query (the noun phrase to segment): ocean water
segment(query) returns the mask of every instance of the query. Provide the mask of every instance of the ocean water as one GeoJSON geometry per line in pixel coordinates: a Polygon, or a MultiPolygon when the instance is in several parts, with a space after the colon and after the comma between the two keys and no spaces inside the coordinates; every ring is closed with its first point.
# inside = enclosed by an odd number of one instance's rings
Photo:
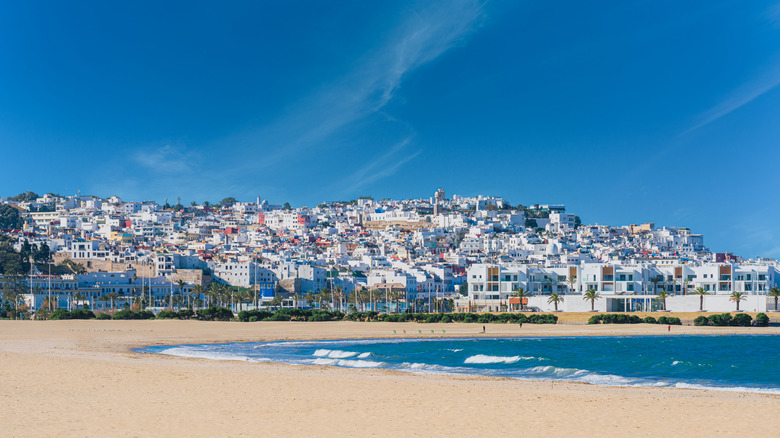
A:
{"type": "Polygon", "coordinates": [[[414,373],[495,376],[526,380],[558,380],[617,386],[652,386],[769,393],[780,394],[780,335],[730,335],[726,336],[647,336],[611,337],[389,339],[322,341],[293,341],[166,346],[154,346],[138,350],[143,352],[219,360],[241,360],[253,362],[275,362],[300,365],[326,365],[350,368],[376,368],[398,370],[414,373]]]}

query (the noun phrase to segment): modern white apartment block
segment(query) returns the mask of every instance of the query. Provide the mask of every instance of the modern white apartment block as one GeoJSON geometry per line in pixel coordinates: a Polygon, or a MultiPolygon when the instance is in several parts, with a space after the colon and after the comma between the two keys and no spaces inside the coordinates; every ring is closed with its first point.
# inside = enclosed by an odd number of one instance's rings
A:
{"type": "Polygon", "coordinates": [[[520,265],[474,264],[467,270],[468,300],[473,311],[498,311],[512,309],[518,298],[510,300],[518,287],[529,293],[528,306],[544,311],[550,311],[555,307],[547,301],[553,292],[563,295],[563,301],[557,308],[566,311],[590,311],[590,303],[581,298],[587,290],[595,290],[601,296],[594,304],[595,309],[601,311],[654,311],[662,308],[662,300],[657,296],[660,291],[667,292],[666,311],[699,311],[702,299],[693,292],[700,288],[708,293],[703,298],[703,311],[729,311],[735,309],[735,304],[731,299],[732,292],[742,292],[744,300],[740,305],[741,310],[754,311],[774,310],[772,300],[767,300],[766,293],[780,282],[780,271],[776,265],[770,264],[763,265],[723,263],[708,263],[697,266],[676,262],[665,264],[644,263],[626,264],[587,263],[571,265],[520,265]]]}

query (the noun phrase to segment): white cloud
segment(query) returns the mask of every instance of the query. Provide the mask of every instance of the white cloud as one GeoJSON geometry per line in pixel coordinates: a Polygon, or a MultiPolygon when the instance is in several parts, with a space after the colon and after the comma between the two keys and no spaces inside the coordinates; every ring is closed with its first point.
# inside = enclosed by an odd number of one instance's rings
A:
{"type": "Polygon", "coordinates": [[[133,161],[145,168],[152,171],[160,173],[164,172],[179,173],[188,172],[192,171],[195,164],[192,153],[186,153],[181,148],[170,145],[165,145],[155,149],[137,150],[132,156],[133,161]]]}
{"type": "MultiPolygon", "coordinates": [[[[205,165],[190,157],[191,150],[167,145],[155,150],[139,150],[131,155],[134,162],[153,172],[179,173],[174,183],[191,191],[197,189],[210,190],[232,186],[236,197],[244,193],[256,193],[258,181],[245,178],[236,181],[236,175],[252,175],[262,173],[267,181],[274,172],[294,172],[302,160],[329,149],[337,149],[359,124],[378,114],[388,121],[403,128],[391,130],[391,136],[411,138],[414,134],[413,128],[382,113],[383,109],[395,96],[406,75],[426,63],[433,61],[449,49],[458,45],[478,26],[482,15],[482,4],[475,0],[438,1],[415,10],[410,10],[397,26],[389,31],[385,42],[367,52],[355,63],[353,68],[292,105],[275,120],[199,148],[203,156],[212,156],[216,150],[221,152],[205,165]],[[184,173],[198,175],[197,179],[185,177],[184,173]],[[241,157],[235,160],[224,157],[241,157]]],[[[365,166],[354,173],[337,188],[351,187],[356,189],[397,172],[401,166],[416,157],[421,151],[407,152],[404,156],[397,152],[408,144],[408,139],[385,152],[378,152],[368,147],[363,148],[365,159],[375,167],[365,166]]]]}
{"type": "Polygon", "coordinates": [[[774,68],[771,72],[759,78],[744,84],[738,88],[722,101],[701,115],[698,122],[684,132],[686,133],[692,132],[713,122],[748,104],[757,98],[772,90],[780,84],[780,68],[774,68]]]}
{"type": "Polygon", "coordinates": [[[482,4],[473,0],[461,0],[446,2],[439,2],[420,10],[410,12],[406,18],[391,34],[386,43],[367,54],[356,64],[356,68],[339,79],[325,86],[291,109],[286,116],[253,132],[249,132],[221,142],[224,146],[253,147],[259,152],[274,151],[271,155],[263,153],[254,160],[246,162],[247,167],[272,167],[303,151],[313,148],[325,147],[326,140],[340,130],[381,110],[392,99],[402,83],[405,75],[424,64],[433,60],[461,42],[480,22],[482,4]]]}
{"type": "Polygon", "coordinates": [[[384,153],[330,187],[332,191],[338,190],[343,195],[352,195],[365,186],[380,179],[388,177],[394,174],[405,164],[420,155],[422,151],[407,151],[412,138],[406,138],[389,149],[384,153]]]}

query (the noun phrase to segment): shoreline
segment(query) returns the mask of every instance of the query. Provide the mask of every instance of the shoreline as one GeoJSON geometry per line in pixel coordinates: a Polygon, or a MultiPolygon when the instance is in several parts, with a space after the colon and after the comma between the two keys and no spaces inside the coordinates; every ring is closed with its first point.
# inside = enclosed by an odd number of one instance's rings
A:
{"type": "MultiPolygon", "coordinates": [[[[402,338],[397,332],[406,329],[408,339],[431,339],[430,330],[446,330],[447,337],[667,335],[666,327],[653,326],[577,325],[511,327],[504,324],[486,324],[487,333],[481,335],[482,324],[431,324],[343,322],[264,322],[252,323],[181,321],[0,321],[0,383],[6,392],[0,402],[7,425],[4,433],[14,436],[96,436],[143,436],[185,434],[192,436],[255,436],[259,433],[272,436],[297,436],[303,433],[327,436],[421,436],[468,435],[524,432],[616,436],[668,433],[701,436],[750,432],[772,435],[780,425],[774,413],[780,406],[780,396],[761,393],[672,388],[606,386],[564,381],[530,381],[507,378],[418,374],[392,370],[342,368],[326,365],[289,365],[278,363],[194,359],[131,351],[148,346],[296,340],[402,338]],[[427,328],[428,336],[416,333],[427,328]]],[[[780,334],[780,328],[696,327],[674,326],[671,334],[780,334]]]]}
{"type": "MultiPolygon", "coordinates": [[[[315,342],[322,345],[317,348],[342,348],[337,345],[342,342],[349,343],[356,341],[381,341],[393,340],[418,342],[435,341],[523,339],[580,339],[584,338],[599,339],[615,338],[706,337],[778,336],[778,333],[670,333],[641,334],[628,333],[603,335],[597,334],[560,335],[552,334],[530,336],[526,335],[508,334],[496,336],[483,335],[479,336],[465,334],[460,336],[449,336],[445,334],[411,337],[404,335],[397,337],[390,336],[363,338],[326,338],[314,340],[270,340],[231,342],[160,345],[140,347],[131,349],[133,353],[146,354],[179,358],[212,361],[229,361],[253,363],[269,363],[289,366],[312,367],[335,367],[350,370],[370,369],[382,372],[389,372],[416,375],[439,375],[449,377],[471,378],[479,380],[484,378],[528,382],[555,382],[574,383],[606,387],[692,389],[706,391],[719,391],[771,395],[780,397],[780,389],[775,389],[734,385],[728,386],[709,385],[679,381],[669,385],[604,383],[598,383],[566,378],[520,377],[481,374],[477,372],[426,372],[382,366],[356,366],[340,364],[297,363],[265,358],[255,359],[247,357],[239,358],[198,356],[196,352],[178,354],[161,351],[149,351],[149,349],[171,347],[213,346],[245,344],[292,343],[304,343],[315,342]]],[[[354,358],[348,357],[347,361],[352,362],[354,358]]],[[[604,376],[602,371],[595,374],[604,376]]],[[[642,379],[648,378],[633,376],[642,379]]]]}

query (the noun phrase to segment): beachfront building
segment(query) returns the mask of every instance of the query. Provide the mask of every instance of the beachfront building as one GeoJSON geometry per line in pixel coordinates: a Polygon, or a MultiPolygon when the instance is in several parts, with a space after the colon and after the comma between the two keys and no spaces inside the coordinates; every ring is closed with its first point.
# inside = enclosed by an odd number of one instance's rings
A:
{"type": "Polygon", "coordinates": [[[48,301],[51,296],[52,309],[65,309],[88,308],[94,310],[102,310],[121,309],[142,301],[149,307],[166,308],[172,299],[181,305],[192,292],[194,284],[186,283],[181,285],[169,278],[162,277],[150,278],[138,278],[134,270],[124,272],[98,272],[75,275],[36,275],[20,277],[0,277],[0,293],[14,291],[19,303],[23,303],[32,312],[49,307],[48,301]]]}
{"type": "Polygon", "coordinates": [[[656,264],[648,262],[619,264],[589,263],[570,265],[520,265],[474,264],[467,270],[468,300],[460,300],[459,311],[501,311],[516,310],[519,306],[518,288],[522,288],[528,298],[522,302],[532,309],[546,311],[554,310],[554,305],[549,302],[552,292],[564,297],[558,304],[558,309],[566,311],[589,311],[591,303],[581,299],[588,290],[596,291],[600,297],[592,303],[595,310],[605,312],[658,311],[664,307],[662,296],[666,295],[666,311],[699,311],[701,306],[706,311],[730,311],[735,309],[732,292],[742,293],[741,309],[749,311],[766,311],[772,308],[766,295],[769,290],[780,282],[780,272],[775,264],[760,265],[727,263],[685,264],[676,261],[656,264]],[[696,293],[697,289],[706,293],[703,299],[696,293]]]}

